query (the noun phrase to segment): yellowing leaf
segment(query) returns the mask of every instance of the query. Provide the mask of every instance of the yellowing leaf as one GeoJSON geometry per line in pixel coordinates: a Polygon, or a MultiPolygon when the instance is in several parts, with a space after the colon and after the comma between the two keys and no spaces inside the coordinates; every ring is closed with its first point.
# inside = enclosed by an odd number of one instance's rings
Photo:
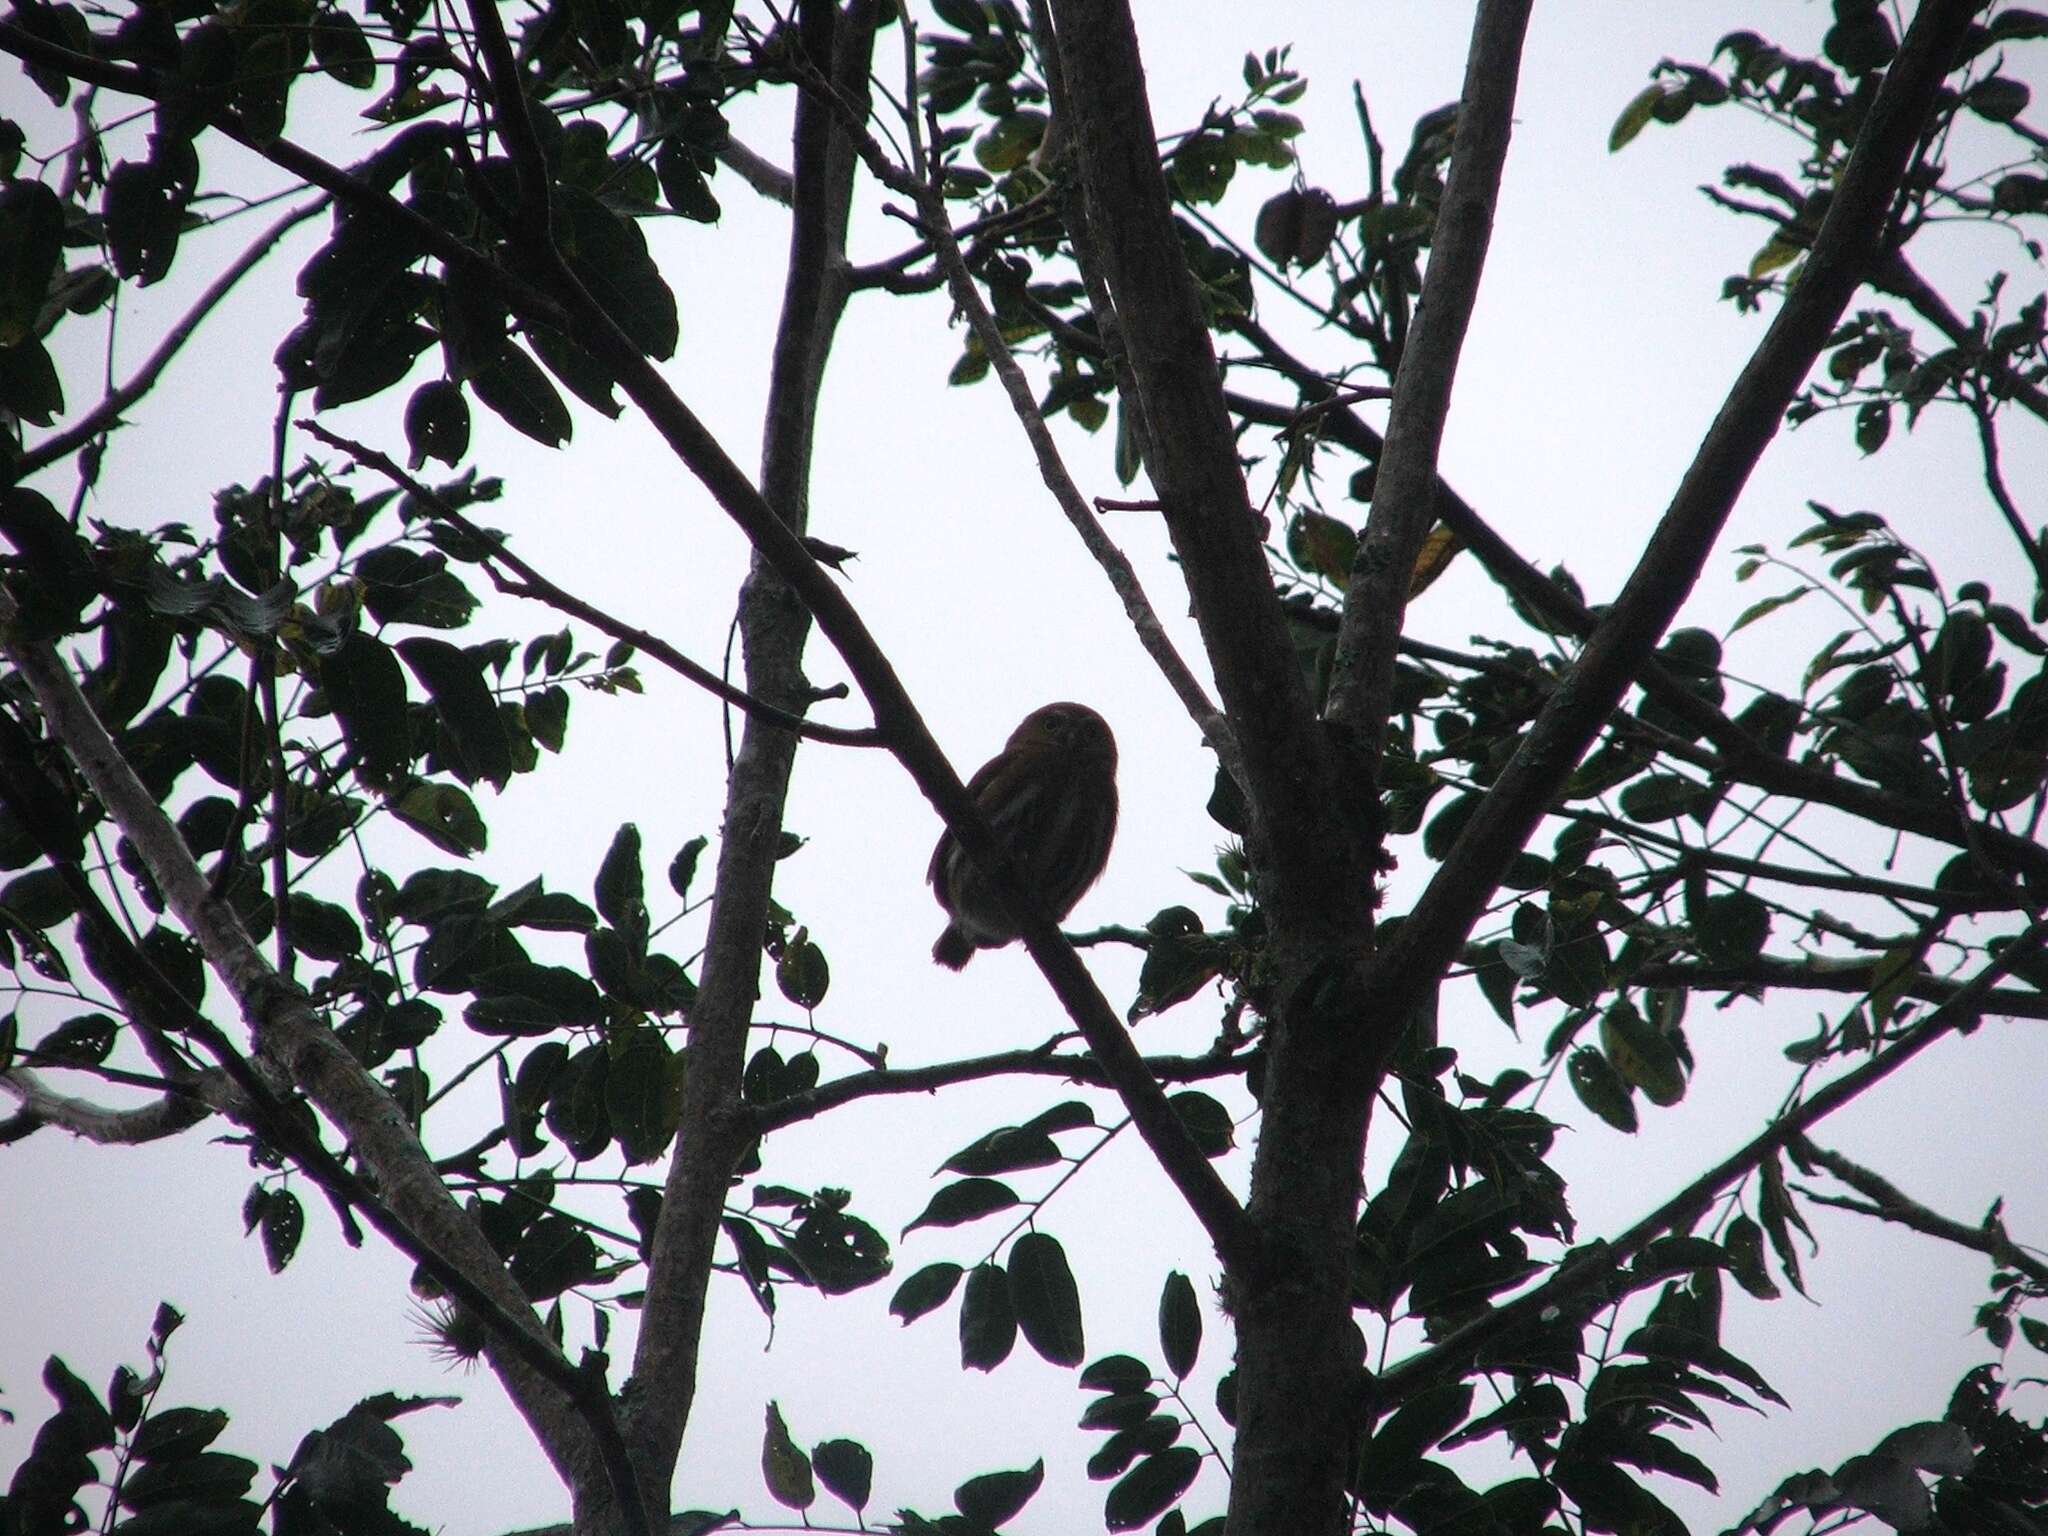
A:
{"type": "Polygon", "coordinates": [[[1463,547],[1455,534],[1447,525],[1438,523],[1424,539],[1411,573],[1408,596],[1411,601],[1436,581],[1463,547]]]}
{"type": "Polygon", "coordinates": [[[810,1460],[795,1444],[774,1401],[766,1405],[766,1421],[761,1457],[764,1480],[772,1496],[787,1508],[806,1510],[815,1501],[815,1486],[810,1460]]]}

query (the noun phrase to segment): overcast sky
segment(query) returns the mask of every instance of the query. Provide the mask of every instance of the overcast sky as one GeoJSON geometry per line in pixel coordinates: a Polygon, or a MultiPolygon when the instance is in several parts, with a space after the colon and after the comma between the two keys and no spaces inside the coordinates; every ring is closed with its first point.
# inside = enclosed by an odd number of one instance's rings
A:
{"type": "MultiPolygon", "coordinates": [[[[1764,232],[1711,209],[1696,189],[1737,159],[1790,166],[1792,141],[1730,108],[1648,131],[1618,157],[1605,152],[1610,123],[1662,55],[1703,62],[1721,33],[1746,24],[1811,50],[1830,17],[1822,3],[1648,5],[1554,0],[1536,10],[1494,242],[1442,453],[1445,475],[1532,560],[1567,563],[1595,602],[1613,594],[1763,323],[1716,300],[1764,232]]],[[[461,1394],[465,1404],[401,1424],[419,1470],[396,1495],[407,1516],[461,1536],[562,1518],[567,1500],[489,1375],[449,1375],[417,1342],[402,1262],[376,1245],[350,1254],[316,1197],[298,1262],[273,1278],[238,1217],[250,1170],[203,1131],[164,1146],[102,1150],[48,1130],[0,1153],[0,1275],[0,1467],[12,1466],[49,1409],[36,1375],[52,1351],[93,1383],[141,1350],[158,1299],[187,1312],[164,1401],[231,1408],[227,1448],[270,1462],[370,1390],[461,1394]]],[[[1219,832],[1203,815],[1211,762],[1047,495],[995,387],[945,388],[960,343],[939,298],[858,300],[834,350],[812,492],[813,532],[859,551],[848,587],[961,771],[979,764],[1030,707],[1081,698],[1109,717],[1122,745],[1123,826],[1106,876],[1071,922],[1139,921],[1172,902],[1221,912],[1181,871],[1210,866],[1219,832]]],[[[677,1503],[772,1513],[757,1470],[763,1400],[777,1398],[800,1445],[850,1435],[877,1452],[876,1518],[904,1503],[937,1514],[964,1477],[1048,1457],[1049,1486],[1011,1529],[1046,1536],[1099,1522],[1073,1379],[1021,1349],[990,1377],[959,1371],[953,1307],[902,1331],[885,1313],[894,1282],[934,1259],[978,1260],[1000,1224],[905,1238],[892,1281],[834,1301],[784,1286],[774,1334],[735,1282],[718,1286],[677,1503]]],[[[1988,1349],[1970,1327],[1984,1261],[1817,1212],[1811,1302],[1730,1299],[1727,1340],[1793,1400],[1791,1415],[1718,1414],[1720,1442],[1692,1446],[1724,1479],[1720,1506],[1661,1478],[1656,1491],[1706,1524],[1732,1525],[1786,1471],[1838,1462],[1902,1421],[1939,1416],[1954,1381],[1988,1349]]],[[[817,1024],[909,1064],[1042,1041],[1061,1024],[1021,951],[986,955],[957,977],[926,958],[941,921],[921,880],[937,822],[885,755],[811,747],[800,756],[789,826],[813,841],[780,869],[778,895],[829,952],[834,982],[817,1024]]],[[[721,514],[638,423],[578,412],[573,446],[555,455],[479,422],[474,462],[508,482],[491,519],[556,580],[710,663],[720,656],[746,549],[721,514]]],[[[1242,52],[1288,42],[1307,76],[1305,174],[1344,198],[1364,184],[1350,85],[1360,80],[1394,159],[1415,116],[1456,96],[1470,7],[1429,0],[1245,5],[1155,0],[1138,6],[1158,123],[1176,128],[1237,87],[1242,52]]],[[[638,823],[654,876],[685,838],[718,831],[723,745],[718,711],[705,696],[650,668],[641,698],[576,695],[568,753],[492,799],[486,874],[511,886],[536,873],[582,897],[617,824],[638,823]]],[[[2041,1113],[2048,1058],[2040,1024],[1990,1021],[1829,1123],[1822,1137],[1958,1219],[1973,1221],[1999,1196],[2021,1240],[2048,1231],[2041,1113]]],[[[1764,588],[1733,585],[1735,545],[1789,540],[1809,499],[1881,511],[1933,556],[2023,602],[2023,573],[1978,498],[1968,435],[1934,414],[1867,463],[1832,419],[1781,437],[1753,480],[1684,620],[1723,630],[1764,588]]],[[[113,444],[91,514],[120,524],[209,523],[212,490],[262,474],[275,389],[270,350],[293,321],[300,242],[227,307],[113,444]]],[[[1575,1125],[1556,1149],[1583,1237],[1616,1231],[1757,1130],[1791,1080],[1781,1046],[1813,1031],[1810,1000],[1717,1012],[1696,1001],[1687,1027],[1701,1066],[1686,1101],[1624,1139],[1554,1092],[1540,1107],[1575,1125]]],[[[722,174],[720,227],[646,226],[679,301],[684,337],[668,376],[743,464],[755,457],[785,235],[783,216],[722,174]]],[[[1090,1352],[1156,1355],[1155,1300],[1169,1268],[1193,1275],[1211,1322],[1193,1401],[1220,1434],[1208,1394],[1226,1350],[1211,1260],[1193,1223],[1125,1136],[1044,1213],[1080,1269],[1090,1352]]],[[[929,1196],[937,1163],[979,1133],[1070,1095],[1037,1080],[856,1107],[775,1139],[767,1175],[794,1186],[843,1185],[892,1242],[929,1196]]],[[[1493,590],[1466,560],[1420,602],[1414,632],[1449,645],[1511,629],[1493,590]]],[[[1832,623],[1793,612],[1734,638],[1727,667],[1785,689],[1832,623]]],[[[1481,1074],[1538,1056],[1542,1027],[1516,1043],[1473,995],[1447,1000],[1441,1032],[1481,1074]]],[[[1157,525],[1136,514],[1111,523],[1191,661],[1200,657],[1157,525]]],[[[222,258],[215,254],[127,311],[121,354],[130,364],[222,258]]],[[[1976,238],[1945,253],[1978,276],[1948,291],[1966,309],[1995,261],[2029,294],[2042,280],[2013,245],[1976,238]]],[[[1197,1051],[1214,1035],[1213,999],[1139,1026],[1145,1050],[1197,1051]]],[[[2015,427],[2006,474],[2038,522],[2048,454],[2015,427]]],[[[1116,495],[1107,441],[1062,433],[1084,491],[1116,495]]],[[[734,130],[773,160],[787,159],[779,106],[740,105],[734,130]]],[[[62,331],[73,410],[88,404],[98,366],[77,323],[62,331]]],[[[331,425],[399,451],[389,403],[338,411],[331,425]]],[[[869,187],[856,238],[861,258],[888,254],[900,236],[869,187]]],[[[1113,1002],[1131,997],[1135,962],[1104,948],[1089,957],[1113,1002]]],[[[1334,366],[1348,360],[1270,297],[1263,314],[1334,366]]],[[[545,614],[504,605],[471,638],[552,628],[545,614]]],[[[1388,910],[1401,911],[1427,869],[1413,848],[1394,877],[1388,910]]],[[[1276,178],[1236,190],[1225,219],[1241,231],[1276,178]]],[[[483,1079],[465,1111],[479,1130],[496,1118],[496,1092],[483,1079]]],[[[72,1010],[24,1000],[24,1039],[72,1010]]],[[[1222,1507],[1213,1472],[1188,1503],[1190,1518],[1222,1507]]],[[[820,644],[809,665],[821,685],[844,675],[820,644]]],[[[1224,1166],[1242,1188],[1245,1149],[1224,1166]]]]}

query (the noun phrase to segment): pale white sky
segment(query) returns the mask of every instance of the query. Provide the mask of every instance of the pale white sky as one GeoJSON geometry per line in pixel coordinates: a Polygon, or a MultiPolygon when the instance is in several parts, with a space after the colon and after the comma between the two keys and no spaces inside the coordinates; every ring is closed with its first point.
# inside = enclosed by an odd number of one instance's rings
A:
{"type": "MultiPolygon", "coordinates": [[[[1762,323],[1715,300],[1762,238],[1695,190],[1736,159],[1786,164],[1790,141],[1730,109],[1647,131],[1619,157],[1605,153],[1607,128],[1661,55],[1701,61],[1725,30],[1761,24],[1810,49],[1830,18],[1820,3],[1661,6],[1560,0],[1537,8],[1493,251],[1443,452],[1446,475],[1533,560],[1568,563],[1594,601],[1614,592],[1762,323]]],[[[415,1342],[403,1263],[375,1246],[350,1254],[315,1197],[299,1261],[275,1278],[239,1227],[246,1161],[201,1135],[143,1150],[94,1148],[49,1130],[0,1153],[0,1406],[0,1465],[12,1465],[48,1409],[36,1375],[52,1351],[93,1383],[140,1351],[157,1300],[185,1310],[165,1400],[231,1408],[237,1419],[221,1447],[271,1461],[370,1390],[463,1395],[464,1406],[402,1423],[417,1470],[395,1498],[408,1517],[461,1536],[560,1519],[567,1502],[489,1376],[450,1376],[415,1342]]],[[[963,771],[984,759],[1028,707],[1073,696],[1104,710],[1122,743],[1123,824],[1108,872],[1073,922],[1137,921],[1174,901],[1218,911],[1181,873],[1213,859],[1209,760],[1047,496],[995,388],[943,386],[959,344],[941,300],[856,302],[832,361],[812,499],[814,533],[860,551],[848,587],[963,771]]],[[[904,1504],[938,1514],[965,1477],[1048,1457],[1048,1486],[1010,1528],[1026,1536],[1093,1527],[1103,1491],[1079,1470],[1099,1441],[1070,1429],[1087,1398],[1023,1347],[990,1378],[959,1371],[953,1307],[903,1331],[885,1313],[896,1280],[835,1301],[785,1286],[774,1334],[735,1282],[718,1288],[677,1504],[773,1512],[757,1472],[762,1401],[777,1398],[800,1445],[850,1435],[876,1451],[875,1519],[904,1504]]],[[[1793,1414],[1716,1416],[1720,1441],[1692,1445],[1724,1478],[1721,1504],[1659,1478],[1656,1491],[1703,1524],[1731,1525],[1786,1471],[1838,1462],[1902,1421],[1939,1415],[1951,1386],[1987,1349],[1969,1328],[1987,1268],[1981,1259],[1816,1211],[1811,1293],[1764,1306],[1730,1291],[1726,1338],[1792,1400],[1793,1414]]],[[[818,1024],[914,1063],[1041,1041],[1060,1020],[1020,952],[987,955],[956,977],[926,959],[939,920],[921,876],[937,824],[902,774],[882,755],[806,748],[788,824],[814,841],[782,867],[777,894],[829,952],[834,980],[818,1024]]],[[[720,655],[745,548],[720,513],[635,422],[609,423],[578,408],[575,444],[556,455],[479,423],[477,463],[508,482],[492,518],[550,576],[710,663],[720,655]]],[[[1158,122],[1178,127],[1237,86],[1241,53],[1291,40],[1313,87],[1301,104],[1307,176],[1343,197],[1364,177],[1349,84],[1362,80],[1393,160],[1415,115],[1456,95],[1470,6],[1418,0],[1228,6],[1211,0],[1151,0],[1138,6],[1158,122]]],[[[681,841],[717,829],[723,738],[708,698],[651,669],[642,698],[576,697],[566,758],[495,797],[484,873],[511,885],[533,874],[583,896],[616,825],[640,825],[653,879],[681,841]]],[[[2016,1236],[2048,1233],[2040,1109],[2048,1062],[2040,1024],[1992,1021],[1966,1041],[1948,1041],[1819,1136],[1965,1221],[2002,1195],[2016,1236]]],[[[92,512],[117,523],[207,522],[214,487],[261,474],[274,395],[269,351],[291,322],[304,241],[222,313],[113,446],[92,512]]],[[[1733,586],[1734,545],[1790,538],[1807,498],[1882,511],[1909,537],[2021,600],[2022,572],[1977,505],[1968,435],[1933,415],[1867,464],[1832,420],[1781,438],[1752,482],[1685,620],[1721,629],[1764,588],[1733,586]]],[[[1811,1032],[1815,1003],[1790,997],[1721,1014],[1696,1002],[1687,1027],[1701,1066],[1686,1101],[1623,1139],[1553,1092],[1540,1107],[1573,1125],[1556,1151],[1584,1237],[1617,1230],[1757,1129],[1791,1080],[1781,1046],[1811,1032]]],[[[784,241],[783,217],[722,174],[719,229],[648,227],[684,317],[671,379],[743,464],[754,459],[784,241]]],[[[1227,1352],[1210,1255],[1134,1141],[1121,1137],[1044,1214],[1080,1271],[1090,1352],[1157,1356],[1154,1308],[1167,1269],[1193,1275],[1210,1324],[1192,1401],[1220,1433],[1208,1394],[1227,1352]]],[[[797,1187],[839,1184],[893,1241],[930,1195],[938,1162],[979,1133],[1070,1095],[1037,1080],[858,1107],[776,1138],[767,1174],[797,1187]]],[[[1503,628],[1495,592],[1465,561],[1420,603],[1415,632],[1448,645],[1503,628]]],[[[1735,638],[1729,668],[1785,687],[1832,622],[1793,611],[1735,638]]],[[[1537,1058],[1544,1024],[1513,1041],[1474,996],[1447,1002],[1441,1031],[1481,1073],[1537,1058]]],[[[1112,524],[1191,660],[1199,654],[1157,528],[1136,516],[1112,524]]],[[[974,1263],[1003,1228],[993,1222],[898,1243],[895,1280],[938,1258],[974,1263]]],[[[1214,1032],[1213,1000],[1140,1026],[1145,1049],[1199,1050],[1214,1032]]],[[[2048,457],[2015,428],[2006,472],[2037,520],[2048,457]]],[[[1114,495],[1109,442],[1062,434],[1084,490],[1114,495]]],[[[149,294],[123,318],[123,356],[133,361],[178,293],[149,294]]],[[[335,429],[396,446],[395,410],[381,405],[337,412],[335,429]]],[[[2013,266],[2018,291],[2041,285],[2013,243],[1977,240],[1949,255],[2013,266]]],[[[1135,964],[1102,949],[1090,957],[1113,1002],[1131,996],[1135,964]]],[[[778,121],[748,106],[735,131],[778,160],[778,121]]],[[[899,236],[867,197],[859,253],[886,254],[899,236]]],[[[1394,878],[1388,910],[1402,910],[1426,869],[1415,850],[1394,878]]],[[[1338,355],[1271,300],[1263,313],[1327,361],[1338,355]]],[[[1228,207],[1238,228],[1278,181],[1253,181],[1228,207]]],[[[545,629],[547,615],[497,609],[502,633],[545,629]]],[[[1190,1518],[1221,1507],[1213,1470],[1190,1498],[1190,1518]]],[[[496,1118],[495,1092],[484,1083],[467,1108],[479,1128],[496,1118]]],[[[66,374],[80,406],[97,369],[66,374]]],[[[816,645],[813,680],[842,676],[816,645]]],[[[30,999],[23,1022],[68,1011],[30,999]]]]}

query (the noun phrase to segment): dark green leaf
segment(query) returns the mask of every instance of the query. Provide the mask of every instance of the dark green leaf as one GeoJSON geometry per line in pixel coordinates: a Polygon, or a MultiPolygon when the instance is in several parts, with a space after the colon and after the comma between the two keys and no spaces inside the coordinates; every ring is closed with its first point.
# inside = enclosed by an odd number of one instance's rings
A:
{"type": "Polygon", "coordinates": [[[645,936],[648,924],[641,859],[641,841],[637,826],[625,822],[618,829],[601,865],[595,882],[594,895],[597,911],[607,922],[624,933],[645,936]]]}
{"type": "Polygon", "coordinates": [[[1012,1246],[1008,1268],[1013,1308],[1027,1341],[1048,1363],[1079,1367],[1086,1355],[1078,1290],[1062,1246],[1049,1234],[1027,1231],[1012,1246]]]}
{"type": "Polygon", "coordinates": [[[665,360],[672,356],[679,336],[675,299],[659,271],[636,224],[614,213],[591,194],[574,188],[562,188],[558,230],[571,268],[629,338],[654,360],[665,360]]]}
{"type": "Polygon", "coordinates": [[[1131,1530],[1146,1523],[1175,1503],[1187,1491],[1200,1469],[1201,1455],[1191,1447],[1175,1446],[1149,1456],[1115,1485],[1105,1500],[1105,1526],[1112,1531],[1131,1530]]]}
{"type": "Polygon", "coordinates": [[[1167,1276],[1160,1299],[1158,1323],[1163,1355],[1169,1369],[1176,1379],[1187,1377],[1198,1357],[1203,1329],[1203,1319],[1193,1284],[1185,1274],[1175,1270],[1167,1276]]]}
{"type": "Polygon", "coordinates": [[[1061,1160],[1059,1150],[1048,1134],[1019,1127],[1002,1127],[988,1133],[950,1157],[942,1166],[945,1171],[970,1175],[995,1175],[1053,1165],[1061,1160]]]}
{"type": "Polygon", "coordinates": [[[898,1287],[890,1302],[889,1312],[906,1325],[943,1304],[950,1298],[964,1271],[958,1263],[938,1262],[926,1266],[913,1274],[898,1287]]]}
{"type": "Polygon", "coordinates": [[[654,1160],[667,1150],[680,1116],[682,1079],[679,1061],[656,1029],[642,1027],[635,1030],[626,1046],[614,1049],[605,1081],[607,1109],[612,1128],[629,1166],[654,1160]]]}
{"type": "Polygon", "coordinates": [[[806,1510],[815,1499],[815,1488],[810,1459],[794,1444],[776,1403],[770,1401],[765,1410],[766,1423],[761,1454],[761,1461],[765,1483],[772,1496],[787,1508],[806,1510]]]}
{"type": "Polygon", "coordinates": [[[289,1190],[274,1190],[265,1205],[261,1222],[261,1236],[267,1264],[273,1273],[281,1273],[290,1262],[303,1235],[305,1221],[303,1207],[296,1194],[289,1190]]]}
{"type": "Polygon", "coordinates": [[[935,1194],[923,1212],[905,1227],[906,1233],[921,1226],[952,1226],[962,1224],[1017,1205],[1019,1199],[1008,1186],[996,1180],[985,1178],[970,1178],[957,1181],[942,1188],[935,1194]]]}
{"type": "Polygon", "coordinates": [[[1590,1046],[1581,1046],[1573,1051],[1568,1063],[1568,1076],[1581,1102],[1607,1123],[1624,1132],[1633,1133],[1638,1129],[1638,1120],[1627,1083],[1598,1049],[1590,1046]]]}
{"type": "Polygon", "coordinates": [[[1196,1090],[1185,1090],[1169,1096],[1169,1102],[1198,1149],[1208,1158],[1218,1158],[1229,1152],[1235,1144],[1234,1126],[1228,1110],[1213,1097],[1196,1090]]]}
{"type": "Polygon", "coordinates": [[[516,344],[507,340],[493,359],[469,378],[470,388],[482,402],[514,429],[548,447],[559,447],[570,439],[574,426],[566,406],[541,367],[516,344]]]}
{"type": "Polygon", "coordinates": [[[140,1460],[173,1459],[187,1457],[205,1449],[228,1426],[229,1416],[224,1410],[174,1407],[151,1414],[138,1427],[130,1443],[132,1453],[140,1460]]]}
{"type": "Polygon", "coordinates": [[[857,1512],[863,1510],[869,1499],[872,1486],[872,1456],[865,1446],[846,1438],[822,1442],[813,1448],[811,1455],[813,1468],[817,1478],[831,1494],[857,1512]]]}
{"type": "Polygon", "coordinates": [[[374,57],[360,26],[345,10],[338,6],[321,9],[312,26],[310,39],[312,54],[322,70],[339,82],[353,89],[369,89],[375,85],[377,74],[374,57]]]}
{"type": "Polygon", "coordinates": [[[64,227],[64,207],[55,191],[33,179],[10,180],[0,191],[0,346],[15,346],[32,338],[53,278],[60,268],[64,227]]]}
{"type": "Polygon", "coordinates": [[[406,711],[406,685],[400,664],[389,646],[364,632],[352,633],[335,652],[321,659],[320,673],[321,688],[358,760],[375,773],[390,774],[402,772],[412,760],[411,730],[406,711]]]}
{"type": "Polygon", "coordinates": [[[454,749],[456,773],[467,782],[485,779],[501,789],[513,774],[510,747],[503,720],[478,655],[432,637],[416,636],[399,641],[395,648],[427,689],[454,749]]]}
{"type": "Polygon", "coordinates": [[[470,415],[460,386],[451,380],[441,379],[425,382],[414,391],[406,407],[404,427],[410,450],[410,467],[417,471],[429,457],[455,467],[467,451],[470,434],[470,415]]]}
{"type": "Polygon", "coordinates": [[[990,1371],[1007,1357],[1014,1346],[1018,1325],[1012,1302],[1010,1282],[1002,1268],[991,1262],[977,1265],[968,1275],[959,1319],[962,1367],[990,1371]]]}
{"type": "Polygon", "coordinates": [[[966,1520],[992,1531],[998,1529],[1016,1516],[1043,1484],[1044,1464],[1042,1458],[1028,1469],[984,1474],[970,1479],[957,1488],[954,1495],[955,1506],[966,1520]]]}

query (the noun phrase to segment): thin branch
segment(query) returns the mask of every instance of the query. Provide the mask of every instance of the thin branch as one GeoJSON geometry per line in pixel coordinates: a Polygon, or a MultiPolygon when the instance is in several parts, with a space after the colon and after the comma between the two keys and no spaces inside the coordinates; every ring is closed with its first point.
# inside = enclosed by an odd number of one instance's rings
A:
{"type": "Polygon", "coordinates": [[[1951,309],[1939,292],[1912,266],[1901,250],[1893,252],[1880,264],[1871,281],[1881,291],[1902,299],[1946,336],[1951,343],[1985,364],[2001,390],[2042,421],[2048,422],[2048,391],[2020,376],[2004,359],[1987,354],[1983,335],[1951,309]]]}
{"type": "Polygon", "coordinates": [[[1369,516],[1347,582],[1326,711],[1332,720],[1348,721],[1370,760],[1377,763],[1392,704],[1396,653],[1415,562],[1435,515],[1438,452],[1464,336],[1474,307],[1487,251],[1508,143],[1531,0],[1485,0],[1475,20],[1458,110],[1450,172],[1437,219],[1414,328],[1402,353],[1369,516]]]}
{"type": "MultiPolygon", "coordinates": [[[[1710,991],[1819,991],[1856,994],[1869,992],[1874,986],[1892,986],[1897,980],[1897,962],[1885,960],[1791,960],[1761,957],[1750,961],[1724,965],[1651,962],[1630,975],[1630,985],[1710,991]]],[[[1983,995],[1982,1012],[2009,1018],[2048,1019],[2048,999],[2037,989],[2000,988],[1983,995]]],[[[1944,1004],[1960,993],[1964,984],[1916,971],[1914,979],[1902,987],[1901,996],[1944,1004]]]]}
{"type": "Polygon", "coordinates": [[[1788,1150],[1801,1162],[1818,1166],[1866,1197],[1868,1204],[1810,1192],[1809,1197],[1821,1203],[1877,1217],[1988,1255],[1999,1266],[2021,1272],[2038,1284],[2048,1287],[2048,1265],[2012,1241],[1995,1212],[1987,1215],[1982,1223],[1974,1227],[1944,1216],[1914,1200],[1879,1175],[1836,1152],[1819,1147],[1802,1136],[1788,1142],[1788,1150]]]}
{"type": "MultiPolygon", "coordinates": [[[[956,1084],[1004,1076],[1047,1076],[1099,1087],[1114,1087],[1105,1069],[1093,1056],[1057,1053],[1051,1041],[1045,1046],[907,1068],[894,1067],[849,1075],[753,1111],[753,1123],[761,1135],[815,1117],[850,1102],[877,1096],[931,1092],[956,1084]]],[[[1160,1082],[1192,1082],[1243,1072],[1246,1062],[1239,1054],[1211,1052],[1196,1056],[1144,1057],[1146,1067],[1160,1082]]]]}
{"type": "Polygon", "coordinates": [[[1687,1227],[1710,1202],[1831,1114],[1847,1105],[1935,1042],[1975,1022],[1995,981],[2037,954],[2048,931],[2048,921],[2036,921],[1914,1029],[1782,1114],[1765,1130],[1615,1238],[1575,1249],[1544,1283],[1489,1312],[1379,1375],[1372,1389],[1383,1404],[1399,1403],[1438,1381],[1462,1375],[1487,1344],[1525,1326],[1539,1325],[1597,1300],[1611,1279],[1657,1236],[1687,1227]]]}
{"type": "Polygon", "coordinates": [[[728,136],[716,151],[717,159],[734,171],[760,195],[788,207],[793,200],[793,180],[788,172],[776,166],[735,138],[728,136]]]}
{"type": "Polygon", "coordinates": [[[651,656],[680,675],[756,719],[823,743],[859,747],[886,746],[878,729],[823,725],[769,704],[694,662],[659,637],[619,620],[565,590],[511,551],[500,537],[472,520],[381,451],[328,430],[310,417],[296,423],[308,433],[390,479],[434,517],[458,529],[489,552],[489,557],[520,578],[513,582],[491,572],[498,590],[537,600],[651,656]]]}
{"type": "Polygon", "coordinates": [[[29,449],[5,471],[8,483],[17,482],[67,457],[94,438],[116,426],[122,413],[147,393],[206,318],[291,229],[329,205],[329,197],[323,196],[277,220],[241,253],[166,332],[162,341],[129,379],[106,396],[80,420],[29,449]]]}
{"type": "Polygon", "coordinates": [[[930,186],[919,189],[920,228],[932,242],[951,294],[993,368],[1032,449],[1043,482],[1118,597],[1136,636],[1233,780],[1243,783],[1242,760],[1230,726],[1174,647],[1126,555],[1108,536],[1065,466],[1029,385],[974,283],[949,224],[943,202],[930,186]]]}
{"type": "Polygon", "coordinates": [[[2024,555],[2034,571],[2038,591],[2048,592],[2048,552],[2044,552],[2038,539],[2027,526],[2005,483],[2001,468],[1999,443],[1991,405],[1986,400],[1972,400],[1971,408],[1977,429],[1987,489],[2024,555]]]}

